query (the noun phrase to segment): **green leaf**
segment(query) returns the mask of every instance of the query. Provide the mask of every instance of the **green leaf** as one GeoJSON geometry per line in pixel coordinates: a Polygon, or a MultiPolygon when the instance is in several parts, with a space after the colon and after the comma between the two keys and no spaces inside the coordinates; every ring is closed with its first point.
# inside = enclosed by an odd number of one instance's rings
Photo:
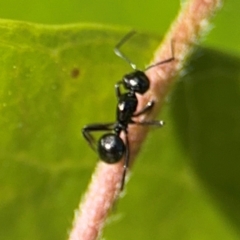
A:
{"type": "MultiPolygon", "coordinates": [[[[85,124],[93,122],[108,122],[114,120],[116,100],[114,90],[114,83],[121,79],[122,75],[131,70],[126,63],[114,56],[112,49],[118,41],[130,29],[120,29],[88,25],[79,25],[51,27],[6,21],[0,21],[0,62],[0,128],[1,132],[0,143],[0,190],[0,239],[8,240],[17,239],[32,240],[67,239],[67,232],[71,227],[74,212],[88,183],[97,160],[96,154],[90,149],[81,135],[81,129],[85,124]]],[[[125,198],[120,200],[116,210],[112,214],[112,221],[103,232],[106,239],[157,239],[182,239],[186,240],[213,239],[239,239],[239,232],[235,226],[239,225],[239,165],[238,161],[239,141],[239,59],[213,51],[200,49],[193,57],[183,77],[179,80],[170,94],[161,115],[167,124],[163,129],[153,129],[133,169],[125,198]]],[[[124,52],[141,68],[151,59],[152,53],[160,39],[139,33],[124,46],[124,52]]]]}
{"type": "MultiPolygon", "coordinates": [[[[1,192],[0,199],[0,239],[65,239],[68,230],[71,226],[74,212],[83,193],[89,181],[97,159],[96,154],[90,149],[81,135],[81,129],[85,124],[97,121],[114,121],[116,100],[114,90],[114,83],[121,78],[123,73],[130,70],[129,66],[113,54],[113,48],[119,39],[129,30],[125,29],[121,30],[117,29],[90,25],[76,25],[61,27],[49,27],[1,20],[0,25],[0,62],[0,127],[1,131],[0,144],[1,148],[0,155],[1,166],[0,179],[1,192]]],[[[134,59],[148,61],[157,43],[143,34],[133,38],[125,48],[129,55],[133,55],[141,49],[141,53],[134,59]]]]}

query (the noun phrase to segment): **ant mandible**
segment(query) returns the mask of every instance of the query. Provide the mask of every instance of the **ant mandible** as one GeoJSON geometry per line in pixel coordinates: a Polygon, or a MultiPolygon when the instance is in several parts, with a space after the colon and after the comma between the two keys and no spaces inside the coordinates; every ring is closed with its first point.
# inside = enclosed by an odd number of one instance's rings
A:
{"type": "Polygon", "coordinates": [[[97,151],[101,160],[109,164],[113,164],[119,162],[124,157],[123,175],[120,190],[123,190],[124,186],[126,173],[129,165],[129,158],[130,160],[129,151],[128,128],[129,124],[133,124],[145,126],[153,125],[156,126],[162,126],[164,121],[149,121],[139,122],[132,119],[137,117],[151,110],[154,105],[154,101],[149,101],[145,107],[141,111],[137,112],[136,111],[138,104],[136,93],[143,95],[149,88],[150,82],[144,71],[145,71],[153,67],[174,61],[173,48],[171,44],[172,57],[157,63],[149,66],[143,71],[137,69],[136,65],[129,60],[120,50],[120,47],[135,34],[135,31],[131,31],[121,39],[114,49],[115,54],[127,62],[133,68],[134,72],[124,75],[121,81],[120,81],[115,84],[115,90],[118,101],[116,115],[116,122],[108,123],[102,123],[86,125],[82,130],[83,135],[93,150],[97,151]],[[107,133],[100,137],[97,143],[91,133],[96,131],[106,131],[107,133]],[[122,132],[125,134],[125,143],[120,136],[122,132]],[[126,92],[122,93],[119,86],[122,85],[126,92]]]}

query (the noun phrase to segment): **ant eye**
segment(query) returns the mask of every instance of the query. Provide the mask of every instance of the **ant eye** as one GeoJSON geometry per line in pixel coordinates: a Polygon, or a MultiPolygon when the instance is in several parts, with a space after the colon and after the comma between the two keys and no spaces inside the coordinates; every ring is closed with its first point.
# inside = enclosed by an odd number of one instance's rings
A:
{"type": "Polygon", "coordinates": [[[137,87],[137,81],[134,79],[130,79],[130,81],[129,81],[131,86],[135,87],[136,85],[137,87]]]}

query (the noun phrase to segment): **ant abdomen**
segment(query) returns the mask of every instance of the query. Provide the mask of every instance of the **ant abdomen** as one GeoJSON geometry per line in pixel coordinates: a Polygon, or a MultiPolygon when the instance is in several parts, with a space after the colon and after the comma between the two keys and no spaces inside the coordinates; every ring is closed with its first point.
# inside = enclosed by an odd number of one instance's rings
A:
{"type": "Polygon", "coordinates": [[[125,153],[126,149],[125,145],[122,139],[117,135],[113,133],[107,133],[109,134],[105,134],[99,139],[98,144],[98,152],[100,159],[101,159],[105,162],[110,164],[113,163],[119,162],[120,159],[122,159],[125,153]]]}

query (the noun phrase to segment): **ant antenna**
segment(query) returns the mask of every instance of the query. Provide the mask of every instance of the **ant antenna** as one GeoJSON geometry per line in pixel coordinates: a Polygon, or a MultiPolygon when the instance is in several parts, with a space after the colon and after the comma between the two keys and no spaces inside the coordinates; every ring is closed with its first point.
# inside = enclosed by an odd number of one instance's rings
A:
{"type": "Polygon", "coordinates": [[[137,70],[137,68],[135,64],[127,57],[120,51],[120,47],[132,37],[136,32],[137,31],[133,30],[131,31],[121,39],[117,45],[115,46],[114,51],[116,55],[124,60],[135,70],[137,70]]]}
{"type": "MultiPolygon", "coordinates": [[[[135,64],[125,55],[120,51],[121,46],[125,44],[135,33],[136,35],[136,31],[134,30],[132,30],[123,37],[116,46],[115,45],[114,51],[116,55],[124,60],[135,70],[137,70],[137,68],[135,64]]],[[[172,57],[168,59],[161,61],[157,63],[155,63],[147,67],[146,67],[144,71],[146,71],[150,69],[159,65],[161,65],[172,61],[176,58],[174,57],[174,53],[173,42],[174,42],[172,39],[171,44],[171,51],[172,57]]]]}
{"type": "Polygon", "coordinates": [[[155,63],[147,67],[146,67],[144,71],[146,71],[150,69],[159,65],[160,65],[173,61],[175,59],[174,55],[173,42],[175,41],[171,40],[171,51],[172,57],[168,59],[155,63]]]}

